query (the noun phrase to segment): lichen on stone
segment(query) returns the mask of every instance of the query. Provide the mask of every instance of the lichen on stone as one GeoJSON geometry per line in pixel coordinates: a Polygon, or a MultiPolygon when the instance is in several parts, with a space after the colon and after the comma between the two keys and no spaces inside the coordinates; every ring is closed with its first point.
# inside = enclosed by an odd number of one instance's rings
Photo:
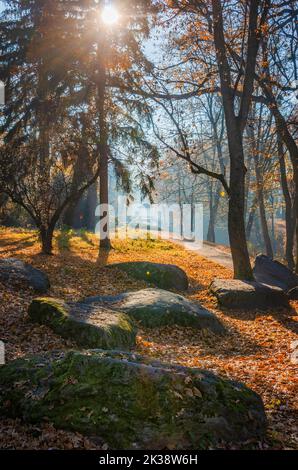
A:
{"type": "Polygon", "coordinates": [[[58,428],[68,429],[89,435],[102,437],[111,448],[124,449],[136,448],[173,449],[197,449],[216,444],[223,439],[227,441],[241,441],[262,436],[266,428],[266,420],[262,401],[258,395],[242,384],[221,378],[210,372],[162,363],[130,353],[115,351],[91,350],[83,353],[75,351],[49,353],[43,356],[29,357],[12,362],[0,368],[0,411],[2,415],[21,418],[34,424],[47,419],[58,428]]]}
{"type": "Polygon", "coordinates": [[[48,326],[56,333],[64,338],[74,340],[78,346],[86,348],[96,348],[109,349],[114,348],[129,349],[135,345],[136,337],[136,330],[133,322],[127,315],[104,308],[94,308],[77,303],[67,303],[59,299],[45,298],[34,299],[29,308],[29,317],[31,321],[48,326]]]}

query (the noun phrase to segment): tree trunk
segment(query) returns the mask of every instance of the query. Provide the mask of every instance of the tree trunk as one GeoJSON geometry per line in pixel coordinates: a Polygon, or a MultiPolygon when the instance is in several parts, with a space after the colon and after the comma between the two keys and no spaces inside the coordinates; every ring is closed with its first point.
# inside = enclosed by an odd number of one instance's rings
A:
{"type": "Polygon", "coordinates": [[[233,89],[231,67],[227,55],[222,6],[221,0],[212,0],[213,26],[213,32],[217,63],[220,79],[220,85],[225,116],[229,150],[230,162],[229,203],[228,225],[230,244],[234,268],[234,275],[235,279],[250,280],[254,279],[247,246],[245,228],[245,176],[246,170],[244,162],[243,133],[246,125],[252,97],[256,59],[259,47],[258,22],[258,11],[259,1],[250,1],[247,43],[247,52],[246,65],[243,80],[243,92],[238,109],[238,116],[236,111],[235,95],[233,89]]]}
{"type": "Polygon", "coordinates": [[[252,270],[247,246],[244,216],[245,204],[244,205],[245,193],[245,174],[244,155],[242,143],[242,136],[240,130],[227,126],[228,131],[229,149],[231,162],[230,167],[230,187],[228,219],[228,225],[230,244],[234,268],[234,276],[236,279],[249,280],[253,279],[252,270]]]}
{"type": "MultiPolygon", "coordinates": [[[[255,136],[255,132],[253,124],[247,126],[247,135],[249,139],[249,147],[253,158],[255,170],[257,189],[256,193],[259,210],[262,233],[266,254],[269,257],[273,259],[273,251],[268,226],[266,214],[266,210],[264,196],[264,184],[263,169],[260,162],[259,154],[262,143],[261,132],[261,121],[259,118],[258,123],[258,128],[257,137],[255,136]]],[[[253,108],[251,112],[251,120],[254,121],[255,119],[255,109],[253,108]]],[[[260,110],[260,118],[262,113],[262,107],[260,110]]]]}
{"type": "Polygon", "coordinates": [[[47,255],[52,255],[53,247],[53,239],[54,227],[50,226],[49,227],[41,226],[39,229],[41,242],[42,248],[42,254],[47,255]]]}
{"type": "Polygon", "coordinates": [[[256,209],[257,201],[257,196],[255,196],[251,205],[247,221],[246,230],[246,234],[247,240],[250,240],[252,229],[255,218],[256,209]]]}
{"type": "MultiPolygon", "coordinates": [[[[102,43],[98,42],[98,51],[97,51],[99,71],[98,70],[97,89],[97,109],[99,116],[99,130],[100,134],[99,145],[100,169],[99,178],[99,202],[101,206],[107,206],[109,203],[109,191],[108,168],[109,159],[108,140],[108,134],[106,114],[106,72],[104,54],[104,46],[106,42],[102,36],[102,43]]],[[[100,223],[100,250],[110,250],[111,246],[109,230],[109,210],[103,209],[101,215],[100,220],[106,220],[105,224],[100,223]]]]}
{"type": "Polygon", "coordinates": [[[288,128],[286,120],[282,114],[279,109],[278,104],[271,87],[266,85],[265,81],[259,81],[260,85],[268,102],[268,106],[274,117],[276,125],[278,135],[280,139],[285,145],[289,153],[289,154],[293,168],[293,172],[294,176],[293,179],[295,187],[295,200],[293,205],[294,209],[294,223],[295,227],[294,230],[296,233],[296,255],[295,270],[298,274],[298,147],[293,137],[288,128]]]}
{"type": "MultiPolygon", "coordinates": [[[[85,142],[86,136],[86,123],[82,120],[82,134],[83,141],[80,145],[78,152],[78,157],[75,163],[73,176],[71,184],[71,192],[74,193],[78,192],[78,189],[82,186],[84,181],[88,179],[89,173],[88,163],[90,158],[88,148],[85,142]]],[[[82,198],[82,194],[78,194],[68,205],[63,215],[63,224],[69,227],[74,228],[81,228],[81,222],[79,214],[80,212],[80,203],[82,198]]]]}
{"type": "Polygon", "coordinates": [[[74,228],[75,218],[76,209],[78,202],[77,200],[76,200],[68,206],[63,216],[63,225],[68,226],[66,227],[74,228]]]}
{"type": "Polygon", "coordinates": [[[87,194],[86,207],[86,225],[88,230],[92,232],[94,232],[95,228],[95,215],[97,203],[97,184],[95,184],[89,187],[87,194]]]}
{"type": "Polygon", "coordinates": [[[215,235],[215,226],[214,213],[214,209],[211,203],[210,205],[210,215],[208,227],[207,237],[207,241],[213,243],[215,243],[216,238],[215,235]]]}
{"type": "Polygon", "coordinates": [[[289,269],[293,270],[295,266],[294,255],[293,257],[295,225],[294,209],[292,200],[288,186],[287,178],[286,173],[286,165],[285,161],[283,148],[283,144],[280,138],[278,138],[278,142],[279,164],[280,170],[281,184],[285,202],[285,210],[286,232],[286,239],[285,256],[289,269]]]}
{"type": "Polygon", "coordinates": [[[269,257],[273,259],[274,256],[270,237],[266,215],[266,211],[264,199],[264,193],[263,188],[264,184],[262,172],[259,160],[258,155],[256,155],[253,148],[254,154],[255,167],[257,187],[258,206],[259,204],[260,219],[262,231],[266,254],[269,257]]]}
{"type": "MultiPolygon", "coordinates": [[[[278,120],[279,122],[276,127],[282,127],[281,131],[282,139],[288,149],[291,160],[293,167],[293,177],[295,188],[295,198],[293,206],[294,221],[294,225],[293,230],[295,234],[296,231],[296,255],[295,270],[298,274],[298,199],[298,148],[293,138],[289,132],[286,123],[285,124],[286,127],[283,127],[282,123],[278,120]]],[[[291,237],[291,230],[290,235],[291,237]]],[[[290,246],[290,240],[289,243],[290,246]]]]}
{"type": "Polygon", "coordinates": [[[263,191],[258,191],[259,206],[260,216],[260,220],[262,229],[262,233],[265,247],[266,255],[272,259],[273,259],[274,256],[268,227],[266,215],[266,211],[264,201],[263,191]]]}
{"type": "Polygon", "coordinates": [[[211,242],[212,243],[216,243],[216,237],[215,233],[216,221],[219,203],[220,198],[219,193],[219,188],[217,188],[218,190],[216,193],[214,199],[211,195],[210,200],[209,209],[210,215],[208,227],[207,237],[207,241],[211,242]]]}
{"type": "Polygon", "coordinates": [[[257,248],[257,249],[259,252],[262,248],[261,243],[260,245],[261,236],[260,221],[258,216],[256,213],[255,221],[255,225],[254,223],[255,228],[254,233],[253,243],[257,248]]]}
{"type": "MultiPolygon", "coordinates": [[[[107,206],[109,202],[108,185],[108,158],[107,154],[101,154],[100,173],[100,204],[107,206]]],[[[103,225],[101,225],[100,242],[100,248],[108,250],[111,249],[111,245],[109,231],[109,214],[108,210],[104,210],[101,219],[106,219],[106,223],[103,225]]]]}

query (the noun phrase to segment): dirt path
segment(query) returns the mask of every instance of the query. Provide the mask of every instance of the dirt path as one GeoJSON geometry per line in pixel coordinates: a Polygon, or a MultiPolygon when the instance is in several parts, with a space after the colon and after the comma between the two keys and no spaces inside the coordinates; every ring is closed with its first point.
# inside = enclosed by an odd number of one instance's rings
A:
{"type": "Polygon", "coordinates": [[[233,268],[232,258],[230,253],[224,251],[215,245],[207,243],[203,243],[203,246],[199,243],[187,241],[174,241],[181,245],[186,249],[194,252],[205,258],[221,265],[228,268],[233,268]]]}
{"type": "Polygon", "coordinates": [[[233,269],[232,257],[228,247],[226,247],[226,250],[222,249],[220,245],[213,244],[208,242],[199,243],[194,241],[180,240],[177,238],[171,239],[169,240],[168,236],[169,234],[165,232],[152,231],[150,232],[156,239],[160,238],[164,240],[172,241],[188,250],[193,252],[226,268],[233,269]]]}

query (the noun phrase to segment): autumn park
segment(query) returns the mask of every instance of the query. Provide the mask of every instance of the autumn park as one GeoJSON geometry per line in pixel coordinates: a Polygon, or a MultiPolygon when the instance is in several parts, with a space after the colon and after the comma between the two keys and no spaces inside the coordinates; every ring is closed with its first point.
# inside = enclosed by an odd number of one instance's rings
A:
{"type": "Polygon", "coordinates": [[[0,1],[0,463],[8,455],[42,455],[45,464],[49,456],[96,455],[96,463],[134,469],[136,454],[148,464],[197,464],[204,455],[238,455],[237,451],[260,455],[298,450],[298,4],[297,0],[5,0],[0,1]]]}

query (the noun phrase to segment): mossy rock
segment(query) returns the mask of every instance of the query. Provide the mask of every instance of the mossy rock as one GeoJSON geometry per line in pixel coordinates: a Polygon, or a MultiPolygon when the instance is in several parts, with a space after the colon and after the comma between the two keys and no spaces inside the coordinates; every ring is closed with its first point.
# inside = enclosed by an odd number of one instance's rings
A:
{"type": "Polygon", "coordinates": [[[36,293],[41,294],[45,294],[50,287],[50,282],[48,277],[46,273],[39,269],[35,268],[31,265],[20,260],[15,258],[6,258],[0,260],[0,281],[4,283],[9,285],[20,286],[33,289],[36,293]]]}
{"type": "Polygon", "coordinates": [[[100,296],[87,298],[83,302],[90,305],[102,305],[115,310],[124,312],[129,316],[138,321],[142,326],[152,328],[176,325],[198,329],[205,329],[211,331],[216,334],[223,334],[225,329],[221,322],[214,314],[203,307],[197,302],[193,302],[178,294],[160,289],[150,288],[138,291],[125,293],[115,296],[100,296]]]}
{"type": "Polygon", "coordinates": [[[37,323],[46,325],[59,335],[66,339],[71,339],[79,346],[86,348],[91,348],[110,349],[117,348],[126,350],[136,345],[136,330],[132,320],[128,316],[123,313],[108,309],[102,306],[96,306],[86,305],[79,302],[75,303],[67,303],[61,300],[49,298],[38,298],[32,301],[28,311],[30,320],[37,323]]]}
{"type": "Polygon", "coordinates": [[[186,274],[182,269],[175,265],[154,263],[143,261],[138,262],[127,262],[109,265],[108,267],[117,268],[127,273],[132,277],[139,280],[143,280],[153,285],[162,289],[174,289],[184,291],[188,289],[188,279],[186,274]]]}
{"type": "Polygon", "coordinates": [[[254,438],[258,439],[265,433],[266,421],[262,400],[257,394],[240,383],[224,379],[207,371],[159,363],[128,353],[95,350],[82,352],[61,352],[49,353],[43,356],[28,357],[11,362],[0,368],[0,413],[6,417],[19,418],[30,423],[39,423],[44,420],[52,422],[55,427],[79,432],[89,436],[101,436],[113,449],[128,449],[132,448],[151,449],[200,449],[215,445],[221,441],[232,442],[244,441],[254,438]]]}

